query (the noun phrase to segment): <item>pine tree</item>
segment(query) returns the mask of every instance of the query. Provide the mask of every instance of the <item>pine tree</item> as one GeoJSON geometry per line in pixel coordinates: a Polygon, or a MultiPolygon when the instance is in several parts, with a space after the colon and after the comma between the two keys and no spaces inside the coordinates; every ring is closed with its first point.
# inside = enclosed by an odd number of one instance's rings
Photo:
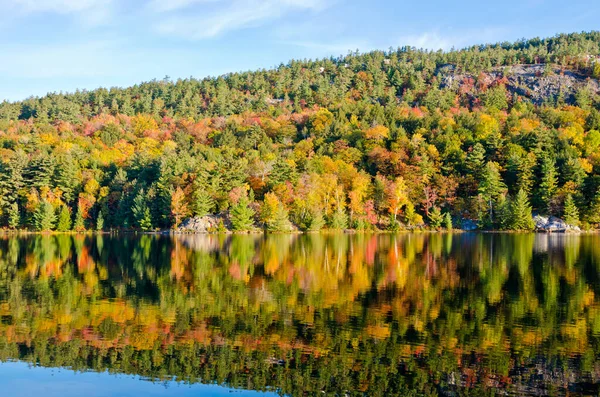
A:
{"type": "Polygon", "coordinates": [[[283,204],[279,203],[279,205],[275,209],[266,224],[267,230],[272,232],[276,232],[291,231],[291,224],[288,215],[288,211],[284,208],[283,204]]]}
{"type": "Polygon", "coordinates": [[[9,228],[13,229],[17,229],[19,227],[20,223],[20,215],[18,203],[14,202],[15,203],[10,204],[7,210],[8,214],[8,224],[9,228]]]}
{"type": "Polygon", "coordinates": [[[443,222],[444,222],[444,217],[441,212],[441,210],[437,207],[435,207],[430,211],[429,216],[430,226],[435,229],[437,229],[441,227],[443,222]]]}
{"type": "Polygon", "coordinates": [[[252,229],[254,224],[254,217],[255,211],[249,206],[250,202],[246,194],[244,194],[232,208],[230,212],[230,216],[233,230],[238,231],[247,231],[252,229]]]}
{"type": "Polygon", "coordinates": [[[541,172],[542,178],[539,187],[539,196],[545,209],[552,213],[551,208],[552,201],[555,195],[557,188],[557,178],[556,173],[555,162],[549,156],[545,156],[542,162],[541,167],[541,172]]]}
{"type": "Polygon", "coordinates": [[[532,231],[535,227],[535,223],[532,216],[532,212],[527,195],[524,190],[520,189],[518,193],[511,205],[511,214],[510,229],[521,231],[532,231]]]}
{"type": "Polygon", "coordinates": [[[449,231],[453,230],[453,225],[452,218],[450,212],[446,212],[444,216],[444,227],[449,231]]]}
{"type": "Polygon", "coordinates": [[[104,227],[104,219],[103,212],[101,211],[99,211],[96,221],[96,231],[102,231],[104,227]]]}
{"type": "Polygon", "coordinates": [[[575,203],[571,194],[568,194],[565,200],[564,207],[564,215],[563,213],[564,220],[568,225],[579,226],[579,211],[575,203]]]}
{"type": "Polygon", "coordinates": [[[489,219],[490,222],[493,226],[494,220],[494,204],[497,200],[506,190],[506,186],[503,181],[499,171],[499,165],[493,162],[488,162],[486,165],[482,175],[478,190],[483,199],[488,203],[489,219]]]}
{"type": "Polygon", "coordinates": [[[308,230],[313,231],[318,231],[322,229],[325,225],[325,219],[324,219],[322,211],[318,210],[313,210],[311,213],[310,225],[308,230]]]}
{"type": "Polygon", "coordinates": [[[50,203],[44,200],[39,205],[35,211],[33,215],[33,223],[35,230],[40,231],[48,231],[53,230],[56,219],[54,209],[50,203]]]}
{"type": "Polygon", "coordinates": [[[58,219],[57,228],[56,226],[57,231],[62,232],[66,232],[71,230],[71,215],[69,210],[67,206],[66,205],[62,205],[59,212],[58,219]]]}
{"type": "Polygon", "coordinates": [[[214,200],[206,188],[202,188],[195,191],[194,197],[194,216],[201,217],[210,214],[213,210],[215,204],[214,200]]]}
{"type": "Polygon", "coordinates": [[[147,231],[152,229],[152,220],[150,210],[147,204],[146,198],[144,193],[144,189],[140,189],[140,190],[133,200],[132,208],[131,209],[135,225],[143,231],[147,231]]]}
{"type": "Polygon", "coordinates": [[[82,209],[78,207],[75,218],[75,221],[73,226],[73,230],[77,232],[83,232],[86,230],[83,215],[81,210],[82,209]]]}
{"type": "Polygon", "coordinates": [[[338,208],[332,215],[330,225],[332,229],[336,229],[340,230],[345,229],[348,227],[348,219],[347,215],[343,209],[344,208],[338,208]]]}
{"type": "Polygon", "coordinates": [[[600,223],[600,190],[599,188],[593,199],[591,203],[590,207],[588,211],[587,221],[592,224],[595,225],[599,225],[600,223]]]}

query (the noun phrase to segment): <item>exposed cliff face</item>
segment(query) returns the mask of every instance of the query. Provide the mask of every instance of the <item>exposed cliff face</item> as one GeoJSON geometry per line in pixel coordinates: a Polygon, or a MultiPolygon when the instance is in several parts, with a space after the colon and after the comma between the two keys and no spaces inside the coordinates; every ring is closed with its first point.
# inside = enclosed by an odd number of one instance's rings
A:
{"type": "Polygon", "coordinates": [[[600,94],[600,83],[597,79],[569,70],[561,70],[557,65],[547,66],[543,64],[535,65],[517,65],[509,67],[495,68],[490,72],[481,74],[477,76],[470,74],[457,72],[453,65],[447,65],[438,69],[438,73],[441,83],[441,87],[451,87],[468,94],[472,87],[486,87],[501,83],[505,85],[507,90],[510,94],[516,94],[530,99],[533,103],[538,105],[548,100],[554,100],[561,95],[565,103],[573,105],[576,101],[575,95],[579,89],[587,88],[591,95],[600,94]]]}

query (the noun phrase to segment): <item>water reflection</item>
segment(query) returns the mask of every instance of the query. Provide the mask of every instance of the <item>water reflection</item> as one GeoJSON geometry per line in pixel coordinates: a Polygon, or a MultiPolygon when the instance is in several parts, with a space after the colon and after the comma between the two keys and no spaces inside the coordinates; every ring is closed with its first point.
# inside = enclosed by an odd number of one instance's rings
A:
{"type": "Polygon", "coordinates": [[[380,395],[429,394],[491,394],[498,391],[516,394],[597,394],[600,374],[599,236],[484,234],[461,234],[211,236],[88,236],[53,235],[0,238],[0,360],[18,359],[43,366],[132,374],[151,379],[223,384],[231,387],[296,395],[319,393],[380,395]]]}

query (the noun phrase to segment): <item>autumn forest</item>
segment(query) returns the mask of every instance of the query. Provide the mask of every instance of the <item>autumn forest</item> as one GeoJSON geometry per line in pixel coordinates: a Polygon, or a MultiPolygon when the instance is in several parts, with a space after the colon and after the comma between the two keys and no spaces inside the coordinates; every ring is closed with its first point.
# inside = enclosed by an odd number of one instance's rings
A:
{"type": "Polygon", "coordinates": [[[6,230],[65,231],[106,230],[176,230],[189,217],[213,217],[216,221],[213,231],[314,231],[325,229],[386,230],[459,228],[467,221],[482,229],[533,230],[533,214],[553,215],[586,229],[598,228],[600,217],[600,32],[592,32],[434,52],[407,47],[317,60],[296,60],[271,69],[206,78],[171,81],[168,77],[130,87],[61,93],[0,104],[0,227],[6,230]]]}

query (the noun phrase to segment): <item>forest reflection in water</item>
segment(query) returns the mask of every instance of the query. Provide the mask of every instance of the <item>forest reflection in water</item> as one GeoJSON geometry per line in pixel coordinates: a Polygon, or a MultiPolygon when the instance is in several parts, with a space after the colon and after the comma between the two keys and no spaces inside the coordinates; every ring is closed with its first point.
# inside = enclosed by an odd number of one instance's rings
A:
{"type": "Polygon", "coordinates": [[[600,377],[600,236],[521,234],[421,234],[388,235],[336,234],[248,236],[62,235],[0,236],[0,360],[19,360],[42,366],[138,375],[146,379],[218,384],[241,389],[277,392],[284,395],[327,394],[335,395],[478,394],[597,394],[600,377]]]}

